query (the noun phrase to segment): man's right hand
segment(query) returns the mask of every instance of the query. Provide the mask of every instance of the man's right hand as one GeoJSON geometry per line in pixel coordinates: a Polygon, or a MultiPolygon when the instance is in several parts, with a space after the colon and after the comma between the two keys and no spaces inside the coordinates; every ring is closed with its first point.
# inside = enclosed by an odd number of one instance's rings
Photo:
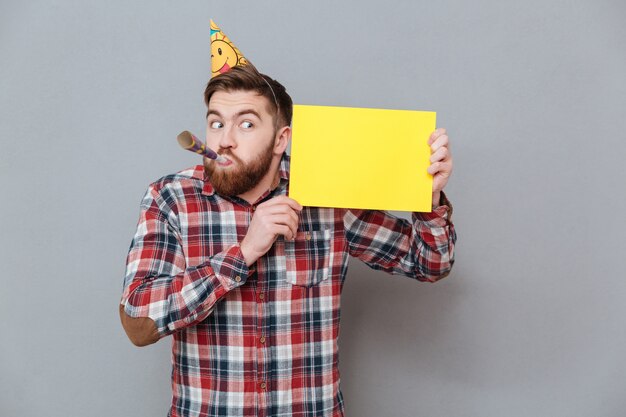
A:
{"type": "Polygon", "coordinates": [[[295,238],[297,231],[299,215],[302,207],[297,201],[285,196],[278,196],[258,205],[254,213],[249,226],[248,231],[241,243],[241,251],[248,266],[252,265],[259,258],[265,254],[271,247],[279,235],[283,235],[287,239],[291,240],[295,238]]]}

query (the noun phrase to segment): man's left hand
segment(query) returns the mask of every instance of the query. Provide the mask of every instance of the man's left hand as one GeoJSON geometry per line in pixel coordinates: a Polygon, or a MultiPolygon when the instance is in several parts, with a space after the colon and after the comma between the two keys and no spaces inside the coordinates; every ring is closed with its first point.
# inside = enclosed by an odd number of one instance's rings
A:
{"type": "Polygon", "coordinates": [[[452,172],[453,162],[451,154],[449,150],[449,139],[445,128],[437,128],[431,135],[427,143],[431,148],[431,155],[430,160],[431,164],[428,169],[428,173],[433,175],[433,208],[437,207],[440,202],[440,194],[446,185],[452,172]]]}

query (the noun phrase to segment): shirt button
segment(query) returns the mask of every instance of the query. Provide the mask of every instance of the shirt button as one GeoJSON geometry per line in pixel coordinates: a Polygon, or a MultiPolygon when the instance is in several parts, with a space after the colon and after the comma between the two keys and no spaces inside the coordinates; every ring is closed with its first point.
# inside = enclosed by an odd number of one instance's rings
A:
{"type": "Polygon", "coordinates": [[[242,281],[241,280],[241,278],[239,275],[235,277],[235,281],[238,282],[242,281]]]}
{"type": "Polygon", "coordinates": [[[265,338],[263,335],[260,339],[260,341],[263,345],[264,344],[266,339],[265,338]]]}
{"type": "Polygon", "coordinates": [[[311,240],[311,235],[308,231],[305,236],[305,239],[308,240],[306,241],[311,240]]]}
{"type": "Polygon", "coordinates": [[[262,300],[264,300],[265,296],[265,295],[264,293],[260,293],[259,295],[259,299],[262,300]]]}
{"type": "Polygon", "coordinates": [[[260,385],[261,389],[266,389],[266,383],[264,382],[263,381],[260,385]]]}

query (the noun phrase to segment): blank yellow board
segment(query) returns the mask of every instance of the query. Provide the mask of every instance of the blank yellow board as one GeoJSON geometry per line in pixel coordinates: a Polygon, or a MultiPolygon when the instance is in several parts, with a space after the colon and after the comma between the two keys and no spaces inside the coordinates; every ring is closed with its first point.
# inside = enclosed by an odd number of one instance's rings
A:
{"type": "Polygon", "coordinates": [[[430,212],[432,208],[432,176],[427,172],[431,152],[427,142],[436,125],[436,112],[300,105],[294,105],[289,196],[305,206],[373,209],[403,211],[430,212]]]}

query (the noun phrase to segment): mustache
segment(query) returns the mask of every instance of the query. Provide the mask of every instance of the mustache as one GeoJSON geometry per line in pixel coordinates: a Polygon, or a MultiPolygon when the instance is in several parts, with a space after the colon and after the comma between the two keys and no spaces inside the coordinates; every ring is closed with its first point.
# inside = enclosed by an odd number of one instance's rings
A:
{"type": "Polygon", "coordinates": [[[220,149],[222,148],[218,149],[217,154],[221,156],[228,157],[229,159],[234,161],[240,164],[243,164],[243,161],[241,159],[234,155],[230,149],[220,149]]]}

